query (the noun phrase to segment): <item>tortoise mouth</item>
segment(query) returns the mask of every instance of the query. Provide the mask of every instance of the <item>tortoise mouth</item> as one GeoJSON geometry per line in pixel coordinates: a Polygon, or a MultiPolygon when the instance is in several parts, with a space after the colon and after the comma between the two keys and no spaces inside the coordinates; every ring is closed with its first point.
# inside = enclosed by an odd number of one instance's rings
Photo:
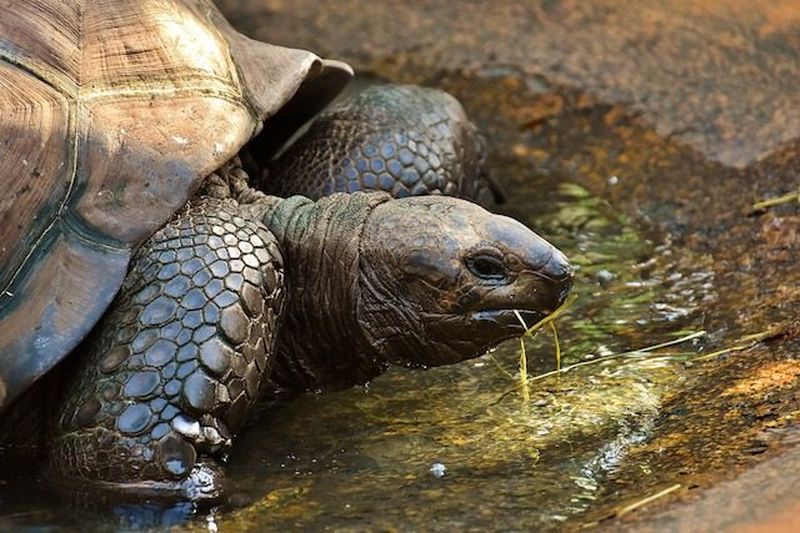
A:
{"type": "Polygon", "coordinates": [[[474,321],[495,328],[510,337],[520,335],[552,312],[551,310],[530,310],[510,308],[504,308],[502,309],[489,309],[477,311],[470,314],[470,318],[474,321]]]}
{"type": "Polygon", "coordinates": [[[533,291],[533,297],[524,298],[528,301],[516,301],[517,306],[511,307],[509,302],[498,302],[499,306],[473,310],[468,317],[475,323],[480,324],[481,328],[495,328],[504,339],[520,335],[562,306],[566,300],[572,283],[572,276],[571,272],[563,281],[544,285],[533,291]]]}

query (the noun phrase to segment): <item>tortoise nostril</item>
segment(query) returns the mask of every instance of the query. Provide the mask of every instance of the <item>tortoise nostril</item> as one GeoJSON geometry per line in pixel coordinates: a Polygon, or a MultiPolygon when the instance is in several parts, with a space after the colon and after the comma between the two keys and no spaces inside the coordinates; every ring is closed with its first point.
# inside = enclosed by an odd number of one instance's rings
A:
{"type": "Polygon", "coordinates": [[[541,269],[541,273],[557,282],[565,282],[567,289],[570,287],[574,278],[574,269],[565,255],[555,248],[547,263],[541,269]]]}
{"type": "Polygon", "coordinates": [[[555,248],[550,259],[542,268],[540,272],[549,279],[551,284],[550,293],[553,299],[553,311],[562,305],[566,300],[572,286],[575,276],[573,267],[565,255],[555,248]]]}

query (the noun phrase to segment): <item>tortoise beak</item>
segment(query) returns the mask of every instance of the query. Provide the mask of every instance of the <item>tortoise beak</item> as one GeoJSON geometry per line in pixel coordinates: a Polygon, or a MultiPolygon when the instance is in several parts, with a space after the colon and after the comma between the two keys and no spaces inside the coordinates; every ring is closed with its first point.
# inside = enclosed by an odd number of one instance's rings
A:
{"type": "Polygon", "coordinates": [[[544,239],[520,223],[507,217],[495,216],[489,225],[490,236],[497,242],[503,242],[518,265],[516,279],[510,284],[502,288],[498,288],[490,293],[473,315],[478,321],[493,323],[505,338],[521,334],[526,328],[522,322],[528,327],[532,326],[560,307],[565,301],[574,281],[574,268],[563,253],[544,239]]]}

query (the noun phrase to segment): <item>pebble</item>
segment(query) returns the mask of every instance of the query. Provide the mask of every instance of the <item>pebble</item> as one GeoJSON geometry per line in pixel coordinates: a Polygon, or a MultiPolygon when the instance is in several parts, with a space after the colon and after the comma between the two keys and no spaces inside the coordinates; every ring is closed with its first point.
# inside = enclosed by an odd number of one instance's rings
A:
{"type": "Polygon", "coordinates": [[[438,462],[434,462],[431,466],[429,470],[435,477],[440,478],[444,477],[447,470],[446,466],[443,464],[438,462]]]}
{"type": "Polygon", "coordinates": [[[606,269],[602,269],[596,273],[596,279],[601,283],[607,283],[612,281],[616,279],[617,275],[610,271],[606,269]]]}

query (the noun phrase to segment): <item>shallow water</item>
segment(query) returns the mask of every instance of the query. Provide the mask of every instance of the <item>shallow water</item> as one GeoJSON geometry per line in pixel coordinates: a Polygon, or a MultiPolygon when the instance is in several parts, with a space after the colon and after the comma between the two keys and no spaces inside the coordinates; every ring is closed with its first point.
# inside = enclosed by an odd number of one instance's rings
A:
{"type": "MultiPolygon", "coordinates": [[[[326,396],[305,395],[277,408],[264,408],[235,445],[227,466],[233,485],[230,504],[213,509],[197,509],[190,505],[122,505],[104,501],[99,495],[56,487],[40,467],[20,465],[19,472],[0,472],[0,527],[123,529],[181,524],[198,529],[338,529],[545,529],[580,526],[593,510],[614,506],[617,496],[610,484],[623,467],[628,480],[632,468],[643,480],[651,474],[647,461],[628,461],[631,451],[648,440],[666,401],[679,395],[695,371],[690,359],[704,349],[701,337],[655,351],[634,351],[700,332],[706,311],[716,302],[711,261],[671,242],[669,235],[653,228],[644,216],[630,216],[604,199],[592,194],[562,172],[534,173],[530,155],[546,135],[510,128],[507,116],[494,110],[518,106],[533,94],[506,90],[503,70],[478,83],[474,80],[441,80],[454,91],[464,84],[470,88],[471,105],[490,139],[493,172],[507,188],[508,201],[500,210],[526,223],[564,251],[578,268],[573,302],[558,322],[563,367],[582,364],[559,375],[536,378],[555,369],[554,344],[547,330],[526,341],[530,382],[527,401],[519,388],[519,341],[509,341],[484,357],[458,365],[424,371],[394,369],[366,386],[326,396]]],[[[604,108],[597,108],[598,115],[578,113],[558,130],[588,145],[608,135],[602,127],[604,108]]],[[[608,198],[637,177],[608,175],[608,198]]],[[[569,163],[572,154],[554,155],[569,163]]]]}
{"type": "MultiPolygon", "coordinates": [[[[538,379],[532,376],[555,369],[554,346],[548,331],[527,342],[531,383],[527,402],[518,386],[519,341],[510,341],[484,357],[455,366],[422,371],[395,369],[364,387],[325,396],[305,395],[281,407],[263,410],[235,447],[228,465],[236,504],[205,511],[182,505],[165,512],[158,506],[124,506],[98,502],[95,496],[67,496],[52,489],[44,474],[7,478],[0,488],[1,526],[122,528],[189,523],[200,528],[268,527],[277,530],[293,527],[316,529],[543,528],[573,521],[597,502],[605,482],[625,460],[630,447],[647,439],[664,398],[680,389],[688,371],[683,362],[701,348],[690,341],[652,353],[642,352],[616,358],[608,356],[679,338],[700,329],[699,307],[713,298],[712,279],[701,258],[677,254],[655,231],[615,211],[613,207],[575,184],[539,182],[513,192],[506,210],[526,222],[565,251],[578,267],[574,302],[558,323],[563,366],[595,361],[559,375],[538,379]]],[[[514,164],[496,172],[522,172],[514,164]]]]}
{"type": "MultiPolygon", "coordinates": [[[[704,270],[700,258],[674,258],[669,247],[576,185],[563,185],[543,202],[516,194],[513,208],[526,204],[534,215],[527,221],[567,252],[579,267],[575,301],[558,323],[564,366],[595,359],[599,362],[530,383],[530,400],[513,387],[518,383],[519,342],[509,341],[481,359],[425,372],[395,369],[365,387],[327,396],[306,396],[277,411],[263,414],[261,421],[246,434],[230,464],[231,471],[258,501],[240,511],[213,515],[219,526],[267,524],[271,527],[417,529],[442,527],[463,529],[552,527],[578,516],[594,504],[604,482],[625,459],[628,448],[647,439],[663,398],[679,389],[688,370],[683,363],[701,348],[690,341],[654,353],[639,353],[612,359],[608,356],[674,339],[699,330],[699,304],[712,298],[710,273],[704,270]]],[[[528,347],[530,374],[541,374],[555,368],[552,339],[543,331],[528,347]]]]}
{"type": "MultiPolygon", "coordinates": [[[[751,202],[795,189],[800,164],[790,87],[796,87],[795,27],[789,2],[733,2],[723,10],[698,2],[646,2],[634,9],[624,2],[522,2],[505,10],[473,3],[452,14],[445,3],[393,4],[390,31],[375,21],[390,5],[358,1],[330,3],[222,0],[235,22],[258,38],[315,49],[388,79],[442,86],[456,94],[487,133],[495,171],[511,193],[505,210],[536,228],[566,251],[580,267],[575,302],[559,323],[565,365],[589,362],[559,377],[532,381],[529,402],[515,388],[518,345],[511,341],[486,357],[454,367],[421,372],[394,370],[364,388],[323,397],[305,396],[285,406],[263,412],[233,450],[228,467],[237,486],[231,506],[210,510],[113,505],[68,488],[60,493],[34,464],[0,471],[0,529],[113,529],[182,523],[197,529],[368,529],[574,529],[610,516],[609,510],[681,482],[687,490],[712,485],[772,446],[772,435],[798,433],[800,376],[798,329],[798,239],[800,212],[788,205],[762,217],[746,217],[751,202]],[[693,353],[719,349],[777,322],[790,324],[784,339],[728,358],[692,360],[693,353]],[[691,334],[705,326],[710,338],[617,358],[599,358],[691,334]],[[593,196],[574,184],[579,182],[603,197],[593,196]],[[670,235],[652,229],[650,219],[670,235]]],[[[527,344],[532,375],[554,369],[553,348],[548,333],[527,344]]],[[[729,501],[711,512],[730,511],[729,501]]],[[[693,514],[697,526],[710,521],[693,514]]]]}

